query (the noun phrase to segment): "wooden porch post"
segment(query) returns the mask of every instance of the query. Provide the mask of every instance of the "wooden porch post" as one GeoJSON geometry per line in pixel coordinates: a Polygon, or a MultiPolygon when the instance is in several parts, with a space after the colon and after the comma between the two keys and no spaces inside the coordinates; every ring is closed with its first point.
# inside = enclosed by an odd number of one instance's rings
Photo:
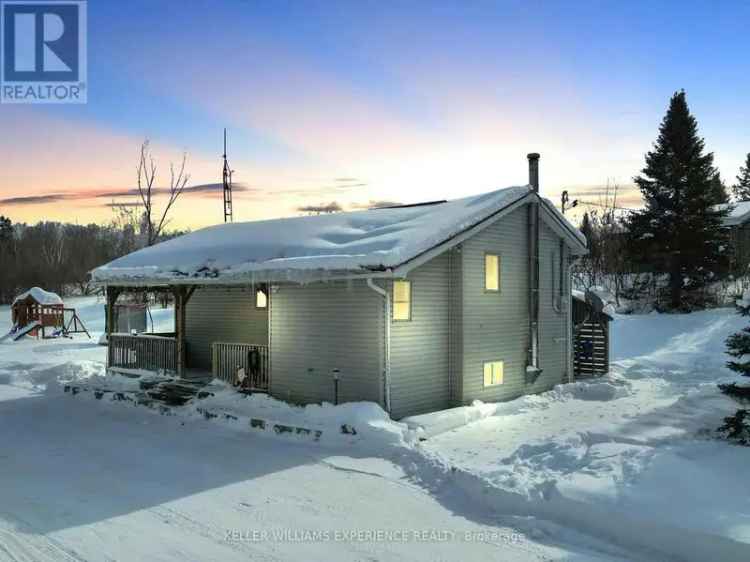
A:
{"type": "Polygon", "coordinates": [[[186,306],[196,287],[179,286],[173,289],[175,301],[175,327],[176,349],[176,364],[178,377],[182,378],[186,369],[186,351],[185,336],[186,314],[186,306]]]}
{"type": "Polygon", "coordinates": [[[184,287],[175,287],[173,291],[175,303],[175,317],[174,321],[175,327],[176,351],[176,367],[178,377],[182,377],[185,368],[184,335],[184,287]]]}
{"type": "Polygon", "coordinates": [[[115,312],[115,305],[118,297],[122,290],[122,289],[118,287],[106,286],[106,330],[108,346],[107,363],[108,368],[112,362],[112,348],[110,344],[110,335],[114,332],[115,312]]]}

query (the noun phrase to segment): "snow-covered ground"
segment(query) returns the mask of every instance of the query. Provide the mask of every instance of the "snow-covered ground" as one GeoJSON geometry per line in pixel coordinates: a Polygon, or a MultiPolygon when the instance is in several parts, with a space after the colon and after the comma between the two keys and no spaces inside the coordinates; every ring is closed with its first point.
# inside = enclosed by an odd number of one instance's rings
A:
{"type": "MultiPolygon", "coordinates": [[[[723,339],[747,322],[728,309],[685,315],[619,316],[613,324],[613,373],[604,379],[561,386],[550,392],[497,405],[477,405],[460,413],[477,421],[418,443],[414,430],[388,420],[376,406],[365,404],[299,409],[262,397],[247,399],[217,385],[215,397],[200,401],[200,407],[232,414],[230,419],[206,421],[193,403],[166,417],[142,407],[61,393],[57,382],[102,377],[105,348],[95,345],[103,326],[103,303],[92,298],[67,301],[78,308],[93,337],[0,344],[0,560],[298,560],[435,560],[632,559],[750,560],[750,485],[744,475],[750,459],[750,450],[713,439],[713,431],[736,406],[714,386],[732,375],[724,368],[723,339]],[[322,430],[320,440],[250,429],[247,419],[254,417],[322,430]],[[358,430],[356,436],[336,431],[346,421],[358,430]]],[[[156,312],[157,328],[168,329],[171,311],[156,312]]],[[[9,310],[0,306],[0,335],[9,329],[9,310]]]]}
{"type": "Polygon", "coordinates": [[[750,449],[733,446],[714,439],[714,431],[738,405],[718,392],[717,382],[736,379],[724,366],[725,337],[747,324],[729,308],[684,315],[619,316],[613,324],[613,365],[611,375],[595,382],[564,385],[542,395],[526,397],[494,407],[493,414],[465,427],[431,438],[423,447],[432,454],[506,494],[497,497],[517,502],[519,510],[560,522],[618,543],[684,559],[750,559],[750,485],[746,477],[750,449]]]}

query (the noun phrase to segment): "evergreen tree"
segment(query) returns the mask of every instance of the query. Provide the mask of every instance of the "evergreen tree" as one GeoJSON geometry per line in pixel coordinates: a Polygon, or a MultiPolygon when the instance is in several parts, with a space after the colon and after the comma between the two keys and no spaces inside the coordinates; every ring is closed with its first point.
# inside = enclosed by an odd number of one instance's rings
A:
{"type": "Polygon", "coordinates": [[[638,261],[650,264],[655,272],[669,274],[669,308],[675,310],[689,308],[683,300],[683,291],[688,290],[693,298],[727,263],[728,236],[721,226],[728,209],[715,207],[723,201],[720,179],[713,163],[713,154],[705,152],[705,141],[698,136],[697,120],[690,114],[684,91],[678,91],[672,96],[668,110],[660,126],[658,137],[651,151],[646,154],[644,168],[634,180],[640,189],[645,205],[644,209],[631,215],[629,221],[629,249],[638,261]]]}
{"type": "Polygon", "coordinates": [[[10,219],[0,215],[0,303],[6,302],[9,299],[14,288],[14,266],[13,243],[13,227],[10,219]]]}
{"type": "Polygon", "coordinates": [[[730,200],[727,188],[718,170],[712,179],[712,192],[713,190],[712,198],[719,203],[724,204],[729,203],[730,200]]]}
{"type": "Polygon", "coordinates": [[[9,243],[13,237],[13,230],[12,223],[10,219],[0,214],[0,245],[5,243],[9,243]]]}
{"type": "MultiPolygon", "coordinates": [[[[727,367],[745,377],[750,377],[750,326],[728,337],[726,344],[727,354],[733,359],[727,362],[727,367]]],[[[735,414],[724,419],[724,425],[717,430],[731,440],[743,445],[750,445],[750,413],[745,409],[739,409],[735,414]]],[[[750,386],[732,383],[719,385],[721,391],[742,403],[750,402],[750,386]]],[[[746,293],[744,297],[737,302],[737,308],[739,313],[744,316],[750,316],[750,293],[746,293]]]]}
{"type": "Polygon", "coordinates": [[[750,200],[750,153],[748,153],[746,157],[745,165],[740,167],[738,176],[737,177],[737,183],[732,188],[733,194],[735,201],[746,201],[750,200]]]}

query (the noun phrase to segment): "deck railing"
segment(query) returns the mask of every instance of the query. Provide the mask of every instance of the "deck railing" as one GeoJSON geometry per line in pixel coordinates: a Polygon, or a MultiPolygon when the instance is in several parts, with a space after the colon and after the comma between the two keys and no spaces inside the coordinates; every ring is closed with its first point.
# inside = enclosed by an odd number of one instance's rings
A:
{"type": "Polygon", "coordinates": [[[109,368],[115,368],[175,373],[177,369],[176,362],[176,339],[172,337],[167,337],[155,335],[148,335],[110,334],[108,340],[108,364],[109,368]]]}
{"type": "Polygon", "coordinates": [[[214,377],[224,380],[230,384],[252,390],[267,391],[269,386],[268,365],[269,354],[267,346],[241,343],[234,343],[214,342],[212,346],[212,364],[214,377]]]}

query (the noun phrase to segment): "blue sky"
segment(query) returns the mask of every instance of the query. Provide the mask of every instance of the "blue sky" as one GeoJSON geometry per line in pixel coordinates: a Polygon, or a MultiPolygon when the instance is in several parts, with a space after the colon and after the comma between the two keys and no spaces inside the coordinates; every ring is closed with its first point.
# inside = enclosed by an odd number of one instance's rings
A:
{"type": "MultiPolygon", "coordinates": [[[[359,2],[149,1],[109,2],[93,0],[88,3],[89,102],[82,106],[0,106],[1,153],[0,199],[67,193],[66,204],[0,204],[0,213],[22,220],[107,220],[111,211],[85,194],[132,186],[139,143],[148,137],[162,168],[186,150],[193,183],[210,183],[219,178],[222,128],[229,128],[231,163],[246,191],[237,194],[237,218],[252,219],[295,214],[297,206],[335,201],[350,208],[378,200],[409,201],[462,196],[526,181],[525,153],[542,152],[542,192],[556,199],[561,190],[594,192],[609,180],[627,187],[654,139],[670,95],[682,87],[725,179],[732,180],[750,147],[750,109],[747,104],[750,2],[359,2]]],[[[174,219],[183,226],[200,226],[221,220],[221,198],[201,194],[184,198],[174,219]]],[[[637,205],[637,197],[630,191],[626,204],[637,205]]]]}

